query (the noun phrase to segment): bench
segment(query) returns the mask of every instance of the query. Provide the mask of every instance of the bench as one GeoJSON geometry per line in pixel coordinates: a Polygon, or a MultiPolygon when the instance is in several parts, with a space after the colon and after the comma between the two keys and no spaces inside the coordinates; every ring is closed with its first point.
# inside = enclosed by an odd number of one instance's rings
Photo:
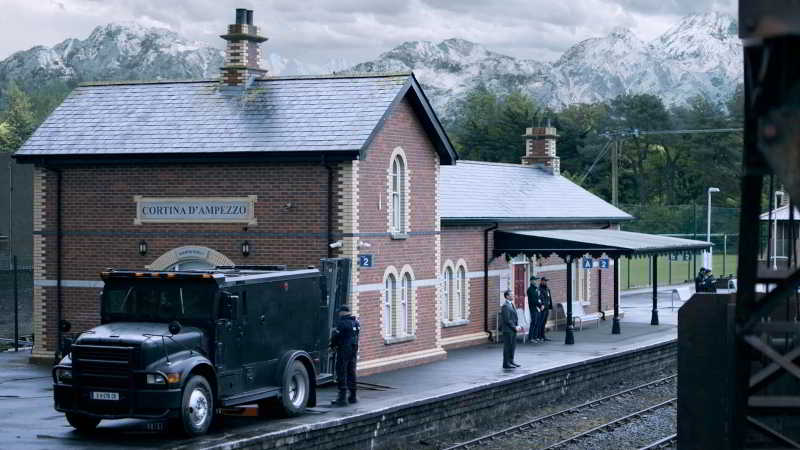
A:
{"type": "MultiPolygon", "coordinates": [[[[583,304],[580,302],[572,301],[572,316],[573,322],[571,325],[575,328],[577,320],[577,326],[579,330],[582,330],[582,325],[584,321],[595,320],[598,328],[601,316],[600,313],[588,313],[584,311],[583,304]]],[[[566,323],[567,311],[567,302],[562,303],[557,303],[557,307],[561,312],[564,323],[566,323]]]]}

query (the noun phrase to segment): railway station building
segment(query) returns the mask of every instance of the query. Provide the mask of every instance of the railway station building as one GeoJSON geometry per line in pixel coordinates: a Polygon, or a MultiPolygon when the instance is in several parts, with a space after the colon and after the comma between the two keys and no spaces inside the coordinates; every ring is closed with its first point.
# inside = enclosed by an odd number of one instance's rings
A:
{"type": "Polygon", "coordinates": [[[226,30],[227,52],[220,79],[207,81],[93,83],[76,88],[15,155],[16,161],[33,165],[34,358],[50,362],[58,348],[58,323],[65,318],[79,331],[99,324],[100,272],[108,267],[150,270],[208,269],[220,265],[285,264],[291,268],[317,265],[322,257],[345,257],[353,259],[350,305],[361,324],[359,372],[372,373],[446,358],[448,350],[496,339],[496,317],[504,289],[513,289],[519,309],[526,311],[525,293],[530,275],[549,277],[555,304],[570,296],[585,310],[606,318],[613,311],[615,282],[606,251],[623,248],[603,244],[596,233],[615,231],[632,217],[560,175],[554,127],[526,129],[526,154],[520,165],[460,161],[414,74],[385,74],[271,77],[260,66],[260,43],[264,41],[250,14],[226,30]],[[549,239],[569,248],[569,230],[588,230],[585,257],[574,257],[579,246],[567,257],[546,245],[549,239]],[[535,243],[523,248],[501,247],[521,237],[535,243]]]}

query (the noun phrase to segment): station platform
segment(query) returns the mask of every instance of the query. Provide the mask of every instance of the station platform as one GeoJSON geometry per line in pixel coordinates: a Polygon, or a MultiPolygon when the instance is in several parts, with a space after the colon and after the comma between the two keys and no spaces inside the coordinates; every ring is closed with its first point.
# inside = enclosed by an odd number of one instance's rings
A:
{"type": "Polygon", "coordinates": [[[446,360],[360,378],[359,403],[339,408],[328,406],[337,394],[334,386],[323,387],[318,392],[318,405],[305,415],[293,418],[267,418],[226,415],[223,426],[211,430],[209,435],[188,441],[166,433],[162,426],[139,420],[103,421],[94,434],[83,436],[74,431],[61,414],[53,409],[50,369],[25,363],[26,354],[0,353],[0,433],[8,437],[6,448],[242,448],[269,437],[283,435],[292,430],[305,433],[357,421],[360,416],[373,417],[402,406],[420,404],[432,398],[447,398],[488,385],[530,377],[534,374],[674,341],[677,337],[677,320],[678,304],[671,307],[668,296],[659,296],[664,302],[659,308],[660,326],[650,326],[652,299],[647,293],[633,293],[622,297],[624,312],[619,335],[611,335],[611,320],[601,321],[599,326],[589,325],[574,334],[575,345],[564,345],[564,331],[547,333],[551,341],[539,344],[518,344],[516,360],[522,367],[511,370],[502,370],[502,345],[490,343],[449,352],[446,360]]]}

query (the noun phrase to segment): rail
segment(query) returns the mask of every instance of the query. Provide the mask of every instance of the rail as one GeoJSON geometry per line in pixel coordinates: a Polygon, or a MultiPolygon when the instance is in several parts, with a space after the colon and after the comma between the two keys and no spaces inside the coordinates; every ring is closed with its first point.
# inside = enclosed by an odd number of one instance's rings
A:
{"type": "MultiPolygon", "coordinates": [[[[448,447],[444,450],[467,449],[471,447],[476,447],[496,439],[500,436],[520,431],[522,432],[527,431],[527,428],[540,423],[546,422],[550,419],[557,417],[575,413],[585,408],[591,408],[619,397],[623,397],[637,391],[661,385],[669,382],[676,378],[678,374],[675,374],[606,396],[586,402],[577,406],[571,407],[554,413],[539,417],[521,424],[516,425],[461,443],[448,447]]],[[[669,401],[674,402],[675,398],[669,401]]]]}
{"type": "Polygon", "coordinates": [[[658,449],[671,448],[677,444],[677,434],[673,434],[671,435],[640,448],[639,450],[654,450],[658,449]]]}

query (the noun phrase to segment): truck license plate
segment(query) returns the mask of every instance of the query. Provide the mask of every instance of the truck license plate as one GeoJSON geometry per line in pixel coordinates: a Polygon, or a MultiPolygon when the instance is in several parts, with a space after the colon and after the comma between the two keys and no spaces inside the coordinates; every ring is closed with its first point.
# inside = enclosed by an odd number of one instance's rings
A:
{"type": "Polygon", "coordinates": [[[95,400],[105,400],[118,401],[119,399],[119,394],[114,392],[92,392],[92,399],[95,400]]]}

